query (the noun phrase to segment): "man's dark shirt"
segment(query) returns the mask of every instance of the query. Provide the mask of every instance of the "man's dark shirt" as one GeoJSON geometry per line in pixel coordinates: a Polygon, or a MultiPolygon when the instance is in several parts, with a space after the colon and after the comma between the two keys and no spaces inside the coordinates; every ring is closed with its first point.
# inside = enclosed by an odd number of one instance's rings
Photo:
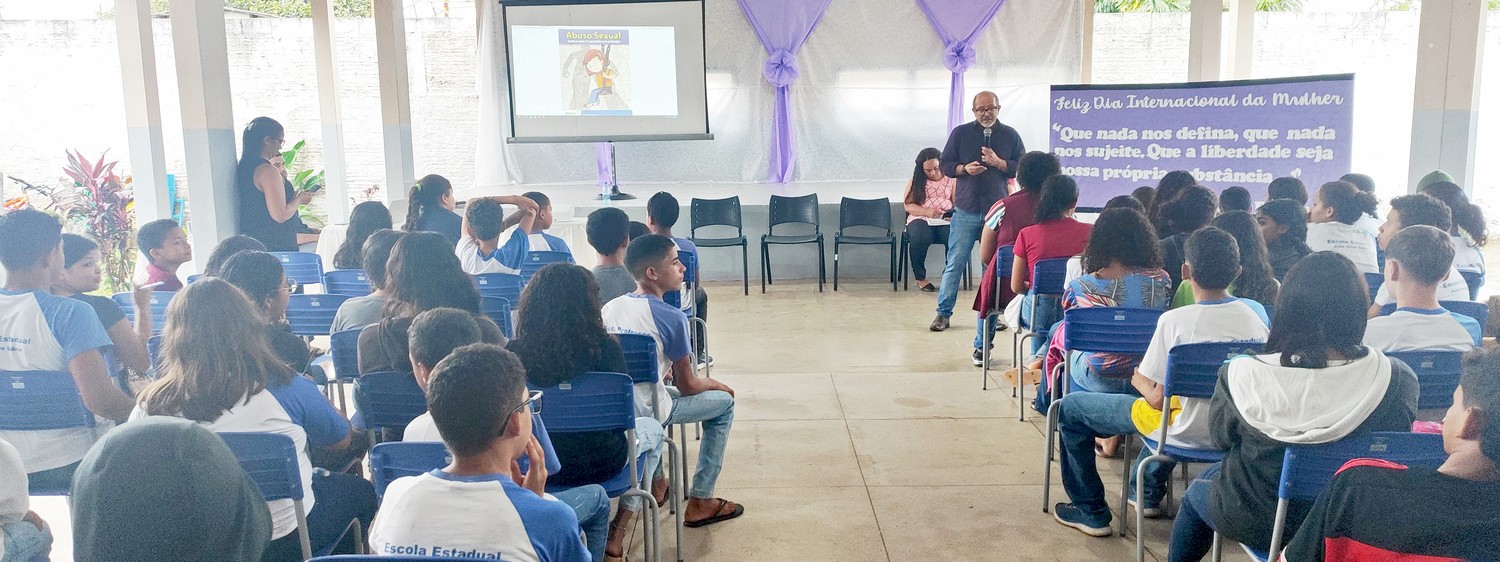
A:
{"type": "Polygon", "coordinates": [[[994,203],[1006,194],[1005,187],[1008,180],[1015,177],[1019,159],[1025,152],[1023,141],[1015,129],[998,122],[993,125],[987,144],[999,157],[1007,161],[1006,171],[987,166],[980,175],[972,176],[958,172],[958,168],[970,162],[981,161],[981,147],[986,145],[986,140],[983,134],[984,127],[976,120],[954,128],[941,155],[940,163],[942,172],[946,175],[958,179],[955,191],[955,207],[968,212],[980,214],[987,212],[994,203]]]}

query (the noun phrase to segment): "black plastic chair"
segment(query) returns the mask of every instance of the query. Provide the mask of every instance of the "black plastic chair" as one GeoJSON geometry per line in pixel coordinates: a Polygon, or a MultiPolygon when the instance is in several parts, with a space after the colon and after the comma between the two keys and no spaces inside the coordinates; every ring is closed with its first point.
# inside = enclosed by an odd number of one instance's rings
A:
{"type": "Polygon", "coordinates": [[[897,267],[898,239],[892,234],[890,198],[863,200],[843,197],[840,204],[840,221],[839,230],[835,233],[834,274],[833,288],[836,292],[839,286],[840,252],[840,244],[863,245],[890,245],[890,273],[889,277],[893,291],[898,291],[897,267]],[[868,231],[880,231],[879,235],[853,235],[846,233],[850,229],[862,229],[868,231]]]}
{"type": "MultiPolygon", "coordinates": [[[[900,273],[900,279],[902,290],[909,290],[910,262],[909,235],[903,227],[899,244],[898,262],[897,266],[900,273]]],[[[972,278],[974,266],[977,260],[972,255],[966,266],[962,279],[962,290],[970,290],[972,286],[972,278]]],[[[933,243],[942,247],[946,265],[946,245],[933,243]]],[[[943,271],[939,270],[938,275],[939,281],[943,271]]],[[[1001,276],[1008,276],[1010,272],[1005,272],[1001,276]]]]}
{"type": "Polygon", "coordinates": [[[761,267],[762,294],[768,284],[774,284],[770,265],[769,246],[773,244],[785,245],[816,244],[818,263],[818,288],[821,293],[825,279],[824,238],[820,230],[819,203],[816,193],[798,197],[786,197],[775,195],[770,196],[768,233],[761,237],[761,267]],[[812,226],[812,232],[808,234],[780,235],[775,234],[776,226],[784,224],[808,224],[812,226]]]}
{"type": "Polygon", "coordinates": [[[689,238],[698,248],[710,248],[740,246],[742,250],[742,263],[744,294],[748,296],[748,242],[743,232],[741,206],[737,195],[723,199],[703,199],[693,198],[690,203],[691,227],[689,238]],[[697,229],[716,226],[736,228],[736,237],[704,238],[697,235],[697,229]]]}

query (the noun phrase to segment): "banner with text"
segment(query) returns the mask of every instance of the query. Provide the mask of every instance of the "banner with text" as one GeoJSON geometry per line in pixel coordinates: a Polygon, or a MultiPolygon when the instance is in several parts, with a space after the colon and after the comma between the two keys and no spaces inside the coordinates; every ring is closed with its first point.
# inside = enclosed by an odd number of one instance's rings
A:
{"type": "Polygon", "coordinates": [[[1111,197],[1128,194],[1138,186],[1154,186],[1167,171],[1186,170],[1217,193],[1234,184],[1248,188],[1256,202],[1265,201],[1268,184],[1279,176],[1299,177],[1311,190],[1350,171],[1353,115],[1353,74],[1258,80],[1137,85],[1056,85],[1051,88],[1051,148],[1080,187],[1079,207],[1102,207],[1111,197]]]}

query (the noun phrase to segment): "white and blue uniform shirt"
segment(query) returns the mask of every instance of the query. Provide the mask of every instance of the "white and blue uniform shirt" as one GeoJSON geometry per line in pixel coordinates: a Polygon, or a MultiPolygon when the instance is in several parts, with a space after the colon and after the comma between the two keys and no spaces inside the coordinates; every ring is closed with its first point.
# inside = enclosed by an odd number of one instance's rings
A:
{"type": "MultiPolygon", "coordinates": [[[[539,232],[534,234],[530,234],[527,238],[529,245],[529,251],[550,251],[567,253],[571,255],[572,253],[569,247],[563,239],[545,232],[539,232]]],[[[521,232],[518,228],[516,232],[521,232]]]]}
{"type": "Polygon", "coordinates": [[[1360,273],[1380,273],[1380,265],[1378,261],[1377,239],[1365,230],[1355,225],[1350,225],[1334,221],[1330,222],[1308,224],[1306,241],[1311,251],[1333,251],[1350,259],[1360,273]]]}
{"type": "Polygon", "coordinates": [[[1435,309],[1399,308],[1390,315],[1373,318],[1368,321],[1363,341],[1365,345],[1386,352],[1417,351],[1467,351],[1480,345],[1483,329],[1475,319],[1440,308],[1435,309]]]}
{"type": "Polygon", "coordinates": [[[633,293],[628,293],[612,300],[603,306],[602,316],[606,329],[612,333],[624,333],[648,335],[654,339],[657,344],[659,380],[655,385],[641,383],[635,384],[636,417],[654,417],[665,424],[670,415],[672,402],[664,381],[672,374],[672,363],[691,354],[687,317],[682,311],[666,303],[656,296],[633,293]],[[652,408],[653,396],[660,406],[660,415],[653,415],[652,408]]]}
{"type": "Polygon", "coordinates": [[[591,559],[580,538],[581,530],[575,514],[568,505],[559,501],[545,499],[513,482],[509,475],[499,474],[471,477],[454,476],[439,469],[422,475],[399,478],[391,483],[384,494],[381,510],[372,524],[368,540],[375,555],[437,556],[503,560],[510,562],[587,562],[591,559]]]}
{"type": "Polygon", "coordinates": [[[531,248],[527,237],[523,231],[517,229],[507,238],[505,243],[488,254],[481,252],[478,241],[466,234],[460,240],[455,250],[465,273],[472,275],[495,273],[519,274],[520,267],[531,248]]]}
{"type": "MultiPolygon", "coordinates": [[[[78,355],[91,350],[107,351],[111,348],[111,341],[94,310],[85,302],[40,291],[19,292],[0,290],[0,371],[68,371],[70,361],[78,355]]],[[[12,444],[19,452],[26,471],[30,473],[60,468],[80,461],[98,438],[113,427],[113,422],[96,416],[94,427],[23,431],[0,430],[0,438],[12,444]]]]}
{"type": "MultiPolygon", "coordinates": [[[[1469,289],[1466,281],[1456,267],[1450,266],[1447,277],[1437,285],[1437,300],[1442,301],[1469,301],[1469,289]]],[[[1396,302],[1392,293],[1394,282],[1386,280],[1378,289],[1373,302],[1378,306],[1382,306],[1396,302]]]]}

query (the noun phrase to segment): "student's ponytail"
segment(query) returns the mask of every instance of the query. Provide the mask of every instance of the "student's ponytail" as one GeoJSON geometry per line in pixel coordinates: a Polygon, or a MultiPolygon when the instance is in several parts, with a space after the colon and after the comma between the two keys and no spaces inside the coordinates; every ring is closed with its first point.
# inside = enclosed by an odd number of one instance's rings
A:
{"type": "Polygon", "coordinates": [[[1461,188],[1456,184],[1446,181],[1441,181],[1430,184],[1423,188],[1422,192],[1442,200],[1449,208],[1452,214],[1454,232],[1462,231],[1468,234],[1476,246],[1483,246],[1487,241],[1487,228],[1482,209],[1471,202],[1461,188]]]}
{"type": "Polygon", "coordinates": [[[1360,190],[1352,184],[1344,181],[1332,181],[1324,184],[1319,188],[1318,196],[1325,205],[1333,209],[1335,221],[1351,225],[1358,221],[1362,215],[1376,216],[1378,201],[1374,194],[1365,192],[1360,190]]]}
{"type": "Polygon", "coordinates": [[[410,188],[408,198],[408,212],[402,229],[411,233],[420,230],[422,219],[429,211],[429,207],[439,205],[443,197],[452,191],[452,184],[445,178],[436,174],[430,174],[422,178],[410,188]]]}

